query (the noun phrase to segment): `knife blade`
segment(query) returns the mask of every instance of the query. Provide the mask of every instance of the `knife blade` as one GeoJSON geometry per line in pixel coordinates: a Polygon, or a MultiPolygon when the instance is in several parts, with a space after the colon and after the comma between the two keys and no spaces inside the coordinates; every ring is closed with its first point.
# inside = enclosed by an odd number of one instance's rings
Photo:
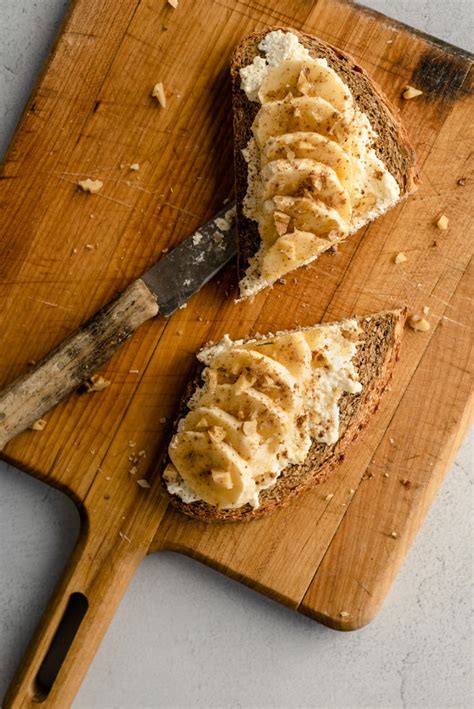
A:
{"type": "Polygon", "coordinates": [[[189,236],[142,275],[141,279],[157,298],[160,314],[169,317],[196,293],[224,266],[235,256],[237,250],[235,220],[235,208],[233,204],[229,204],[198,230],[189,236]]]}
{"type": "Polygon", "coordinates": [[[134,332],[143,323],[159,314],[169,317],[218,272],[236,253],[236,231],[233,205],[229,204],[212,219],[160,260],[127,288],[32,368],[0,393],[0,449],[17,434],[34,424],[49,410],[87,380],[134,332]]]}

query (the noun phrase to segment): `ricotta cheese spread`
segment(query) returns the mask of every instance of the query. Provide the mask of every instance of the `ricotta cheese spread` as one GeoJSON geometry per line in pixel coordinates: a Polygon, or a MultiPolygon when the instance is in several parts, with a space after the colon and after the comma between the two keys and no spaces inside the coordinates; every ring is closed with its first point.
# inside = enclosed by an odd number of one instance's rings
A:
{"type": "Polygon", "coordinates": [[[282,333],[248,341],[232,341],[227,335],[218,343],[202,350],[197,356],[204,366],[202,384],[188,402],[189,413],[179,421],[168,450],[170,461],[163,476],[169,492],[178,496],[186,503],[202,500],[223,509],[240,507],[244,505],[259,506],[259,492],[274,485],[281,472],[290,465],[304,463],[313,442],[334,444],[339,438],[339,400],[344,392],[359,393],[362,389],[353,360],[357,350],[359,330],[355,319],[340,323],[316,326],[304,330],[282,333]]]}
{"type": "Polygon", "coordinates": [[[249,100],[260,103],[260,107],[252,125],[252,137],[243,152],[248,168],[248,188],[244,203],[244,215],[257,222],[261,241],[260,249],[254,256],[240,285],[242,298],[253,295],[290,271],[310,262],[323,252],[381,214],[398,201],[400,190],[396,180],[376,154],[373,145],[376,136],[367,117],[356,105],[350,90],[324,58],[313,58],[294,33],[277,30],[268,33],[260,43],[259,48],[264,56],[256,56],[251,64],[240,69],[241,85],[249,100]]]}

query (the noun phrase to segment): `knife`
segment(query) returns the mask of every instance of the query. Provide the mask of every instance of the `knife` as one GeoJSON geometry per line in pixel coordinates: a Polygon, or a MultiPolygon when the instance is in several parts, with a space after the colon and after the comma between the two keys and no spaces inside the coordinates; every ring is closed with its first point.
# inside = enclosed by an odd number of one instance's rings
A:
{"type": "Polygon", "coordinates": [[[193,233],[130,285],[32,368],[0,393],[0,450],[15,436],[29,427],[71,392],[87,381],[95,370],[110,358],[141,324],[159,314],[169,317],[231,260],[237,251],[235,219],[233,205],[229,204],[210,221],[193,233]]]}

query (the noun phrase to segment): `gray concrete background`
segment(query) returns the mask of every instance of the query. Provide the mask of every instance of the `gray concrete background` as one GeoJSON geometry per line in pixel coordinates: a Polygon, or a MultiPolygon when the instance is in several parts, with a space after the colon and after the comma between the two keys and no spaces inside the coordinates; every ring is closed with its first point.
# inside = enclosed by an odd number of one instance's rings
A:
{"type": "MultiPolygon", "coordinates": [[[[339,634],[318,625],[188,559],[172,554],[155,555],[145,561],[132,583],[75,702],[76,709],[167,707],[171,708],[275,708],[318,707],[327,709],[405,707],[424,709],[461,708],[473,705],[472,641],[472,458],[472,437],[464,445],[377,620],[358,633],[339,634]]],[[[0,699],[7,685],[69,555],[78,531],[78,518],[72,503],[66,497],[0,462],[0,699]]],[[[0,0],[0,154],[5,150],[67,5],[65,0],[0,0]]],[[[455,44],[473,51],[474,0],[369,0],[365,4],[455,44]]]]}

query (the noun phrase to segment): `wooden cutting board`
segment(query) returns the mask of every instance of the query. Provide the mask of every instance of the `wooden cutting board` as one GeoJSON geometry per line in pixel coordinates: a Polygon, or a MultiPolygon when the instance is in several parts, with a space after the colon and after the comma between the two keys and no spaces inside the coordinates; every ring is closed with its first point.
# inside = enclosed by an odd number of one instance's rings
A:
{"type": "Polygon", "coordinates": [[[467,427],[470,397],[469,363],[471,298],[472,174],[469,158],[473,135],[472,104],[469,100],[470,57],[466,53],[344,0],[217,0],[181,0],[176,11],[163,0],[76,0],[20,123],[0,175],[1,384],[6,384],[48,351],[159,257],[209,218],[233,192],[229,56],[240,39],[252,30],[281,24],[313,33],[349,52],[381,86],[396,106],[417,150],[422,184],[417,194],[345,244],[336,255],[326,255],[287,283],[257,297],[253,303],[234,304],[236,275],[232,266],[170,319],[147,322],[101,373],[113,383],[100,394],[74,394],[47,416],[46,430],[21,434],[2,452],[4,459],[70,494],[81,510],[83,525],[77,548],[10,693],[10,702],[20,707],[46,697],[45,705],[65,705],[71,700],[137,566],[146,553],[168,548],[188,554],[334,628],[356,629],[373,619],[455,454],[467,427]],[[189,520],[170,508],[159,487],[159,460],[196,349],[207,340],[301,326],[403,305],[418,313],[428,306],[429,333],[407,331],[392,385],[372,423],[331,478],[273,517],[247,524],[209,525],[189,520]],[[89,606],[52,688],[38,670],[72,592],[89,606]],[[75,183],[87,177],[104,181],[98,196],[81,193],[75,183]],[[164,111],[149,95],[156,82],[163,81],[169,104],[164,111]],[[424,91],[421,97],[406,102],[399,97],[408,83],[424,91]],[[434,224],[441,212],[449,217],[449,229],[441,232],[434,224]],[[408,262],[395,266],[392,257],[403,250],[408,262]],[[139,487],[137,479],[149,480],[151,488],[139,487]]]}

